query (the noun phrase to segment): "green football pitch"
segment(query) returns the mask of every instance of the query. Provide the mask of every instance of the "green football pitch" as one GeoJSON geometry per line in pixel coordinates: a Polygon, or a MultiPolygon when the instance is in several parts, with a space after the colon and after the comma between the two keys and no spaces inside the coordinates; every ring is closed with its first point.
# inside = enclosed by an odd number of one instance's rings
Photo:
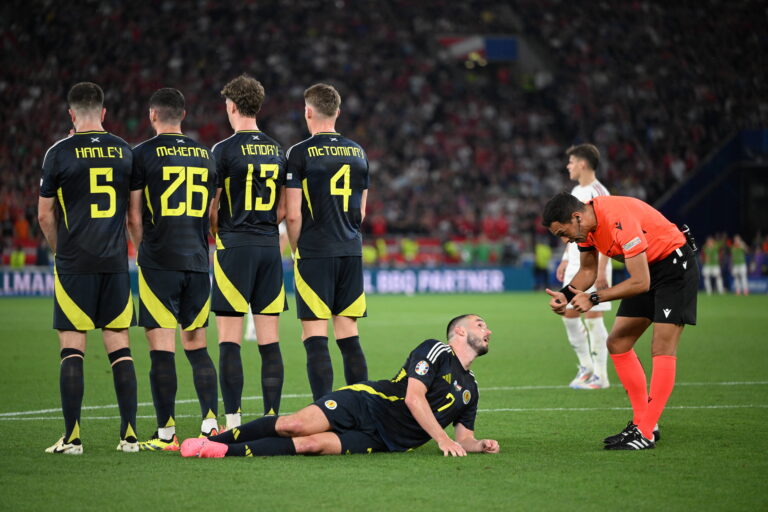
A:
{"type": "MultiPolygon", "coordinates": [[[[662,439],[655,450],[639,452],[606,452],[601,439],[620,430],[632,415],[624,392],[611,368],[612,385],[608,390],[576,391],[566,386],[575,373],[575,357],[566,340],[561,320],[547,310],[547,295],[539,294],[435,296],[369,296],[369,318],[360,321],[361,337],[368,359],[371,378],[392,378],[410,351],[425,338],[443,338],[446,320],[464,312],[481,314],[493,331],[489,353],[473,364],[481,395],[475,435],[499,440],[501,454],[443,458],[433,441],[410,453],[319,457],[232,458],[216,460],[184,459],[173,453],[116,453],[118,419],[110,368],[98,333],[91,333],[85,364],[85,396],[81,424],[83,456],[56,456],[43,453],[63,432],[59,407],[57,338],[51,326],[52,299],[0,299],[0,389],[0,510],[233,510],[248,506],[264,510],[447,510],[767,510],[768,498],[768,296],[699,297],[699,326],[686,328],[679,350],[677,384],[661,422],[662,439]]],[[[282,317],[281,333],[286,372],[282,413],[296,411],[310,401],[298,323],[291,310],[282,317]]],[[[130,329],[139,385],[139,437],[148,437],[155,429],[148,378],[149,358],[142,329],[130,329]]],[[[180,438],[197,435],[200,419],[188,362],[178,353],[177,424],[180,438]]],[[[261,414],[258,384],[259,359],[255,342],[244,342],[243,357],[246,374],[244,420],[261,414]]],[[[636,347],[647,370],[651,367],[648,333],[636,347]]],[[[337,387],[344,382],[337,348],[333,347],[337,387]]],[[[218,357],[214,327],[208,334],[214,362],[218,357]]]]}

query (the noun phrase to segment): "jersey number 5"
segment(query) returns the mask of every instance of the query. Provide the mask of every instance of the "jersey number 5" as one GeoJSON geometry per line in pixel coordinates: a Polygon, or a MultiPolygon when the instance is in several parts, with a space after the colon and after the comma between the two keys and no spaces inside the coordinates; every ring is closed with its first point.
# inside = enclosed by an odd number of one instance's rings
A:
{"type": "Polygon", "coordinates": [[[90,211],[92,218],[109,218],[114,216],[116,211],[116,193],[113,186],[103,184],[99,184],[99,176],[104,177],[105,182],[113,182],[113,168],[90,168],[90,190],[91,194],[106,194],[108,199],[108,204],[105,210],[100,210],[98,204],[92,203],[90,211]]]}
{"type": "Polygon", "coordinates": [[[345,164],[334,174],[330,181],[330,191],[331,195],[339,195],[343,197],[343,211],[348,213],[349,207],[349,198],[352,193],[350,186],[350,164],[345,164]],[[343,182],[341,187],[338,186],[338,182],[342,180],[343,177],[343,182]]]}
{"type": "Polygon", "coordinates": [[[248,168],[245,189],[245,202],[244,209],[248,211],[252,210],[261,211],[270,211],[274,205],[276,197],[276,187],[275,182],[279,172],[279,168],[278,164],[260,164],[260,178],[266,178],[265,184],[269,190],[269,198],[266,202],[262,197],[257,197],[255,203],[255,208],[253,204],[253,182],[254,164],[248,164],[248,168]]]}
{"type": "Polygon", "coordinates": [[[161,203],[161,216],[178,216],[185,215],[195,217],[202,217],[206,211],[209,193],[208,189],[205,184],[208,179],[208,168],[175,166],[163,166],[163,180],[168,181],[175,176],[175,178],[168,187],[161,195],[160,199],[161,203]],[[180,201],[178,206],[171,208],[169,204],[171,195],[186,181],[186,201],[180,201]],[[195,193],[200,194],[201,198],[200,204],[200,208],[194,208],[194,204],[193,197],[195,193]],[[195,184],[195,176],[199,176],[201,184],[195,184]]]}

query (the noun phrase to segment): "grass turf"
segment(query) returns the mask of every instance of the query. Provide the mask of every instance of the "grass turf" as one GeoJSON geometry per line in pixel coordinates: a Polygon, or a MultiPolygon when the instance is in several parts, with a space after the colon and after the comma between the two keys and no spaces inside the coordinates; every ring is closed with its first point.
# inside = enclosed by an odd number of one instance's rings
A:
{"type": "MultiPolygon", "coordinates": [[[[765,343],[768,297],[700,296],[699,326],[687,328],[680,346],[676,387],[661,422],[662,439],[656,449],[643,452],[604,452],[600,439],[621,429],[631,414],[626,396],[611,368],[612,388],[599,391],[574,391],[565,387],[575,372],[575,358],[566,341],[562,322],[548,311],[546,295],[369,296],[369,317],[359,322],[372,378],[392,378],[410,350],[427,337],[443,338],[445,322],[454,315],[470,311],[482,314],[494,332],[489,354],[472,365],[482,391],[475,435],[499,440],[503,451],[498,455],[473,455],[459,459],[443,459],[432,441],[411,453],[329,457],[292,457],[208,460],[186,460],[174,453],[115,453],[119,421],[109,366],[97,332],[90,334],[85,364],[85,397],[81,425],[85,451],[82,457],[54,456],[42,453],[63,431],[58,392],[58,350],[55,332],[50,329],[52,299],[0,299],[0,450],[0,502],[6,510],[136,510],[257,506],[267,510],[388,510],[397,507],[432,510],[587,510],[629,509],[634,510],[752,510],[768,508],[768,444],[765,427],[768,415],[768,348],[765,343]]],[[[286,371],[282,412],[296,411],[310,401],[298,323],[290,311],[282,317],[281,334],[286,371]]],[[[149,359],[142,330],[133,327],[131,337],[139,384],[139,437],[148,437],[155,430],[148,379],[149,359]]],[[[177,421],[180,438],[198,433],[199,413],[187,360],[179,352],[177,421]]],[[[262,412],[257,390],[259,361],[255,343],[245,341],[243,353],[246,372],[244,415],[246,420],[262,412]]],[[[647,333],[636,347],[645,367],[650,370],[649,337],[647,333]]],[[[337,386],[344,383],[337,349],[333,349],[337,386]]],[[[217,361],[214,327],[208,332],[211,356],[217,361]]]]}

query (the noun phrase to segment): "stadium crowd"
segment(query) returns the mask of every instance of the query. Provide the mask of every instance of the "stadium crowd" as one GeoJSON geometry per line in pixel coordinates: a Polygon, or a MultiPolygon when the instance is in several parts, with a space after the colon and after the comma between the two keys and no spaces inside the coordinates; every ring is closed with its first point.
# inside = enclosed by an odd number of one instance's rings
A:
{"type": "Polygon", "coordinates": [[[562,151],[574,141],[595,141],[602,151],[601,177],[611,191],[652,201],[691,171],[727,134],[738,128],[768,124],[768,102],[757,94],[765,85],[765,39],[760,39],[759,23],[766,15],[755,1],[729,7],[715,0],[664,5],[647,2],[603,2],[586,9],[576,3],[556,1],[478,2],[335,1],[305,0],[228,4],[211,0],[194,3],[166,0],[158,3],[86,2],[75,4],[9,2],[0,7],[4,18],[12,21],[0,27],[2,46],[0,174],[0,249],[5,261],[18,245],[27,247],[30,263],[42,240],[35,220],[41,164],[45,149],[71,129],[61,104],[69,86],[79,80],[93,80],[104,87],[108,112],[104,127],[134,144],[150,137],[146,101],[153,90],[166,85],[180,88],[188,100],[187,132],[208,146],[230,135],[219,91],[224,82],[246,71],[266,85],[267,98],[258,125],[287,148],[305,138],[302,92],[307,85],[322,79],[338,85],[344,99],[339,129],[366,147],[371,164],[371,189],[366,226],[370,237],[423,236],[445,241],[455,237],[496,241],[516,253],[533,251],[543,199],[568,187],[562,151]],[[436,38],[446,34],[520,34],[539,47],[553,79],[537,81],[507,62],[469,69],[439,46],[436,38]]]}

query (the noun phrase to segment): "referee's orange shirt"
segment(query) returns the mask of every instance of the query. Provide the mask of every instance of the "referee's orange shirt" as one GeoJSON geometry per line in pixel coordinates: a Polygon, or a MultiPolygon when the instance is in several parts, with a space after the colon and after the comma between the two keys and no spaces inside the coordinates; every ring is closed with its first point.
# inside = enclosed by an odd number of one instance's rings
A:
{"type": "Polygon", "coordinates": [[[621,261],[636,256],[645,251],[649,265],[665,258],[673,251],[686,243],[684,234],[657,210],[643,201],[631,197],[615,196],[597,196],[587,204],[592,204],[597,221],[597,229],[587,235],[587,242],[578,244],[581,250],[593,248],[610,257],[621,261]]]}

